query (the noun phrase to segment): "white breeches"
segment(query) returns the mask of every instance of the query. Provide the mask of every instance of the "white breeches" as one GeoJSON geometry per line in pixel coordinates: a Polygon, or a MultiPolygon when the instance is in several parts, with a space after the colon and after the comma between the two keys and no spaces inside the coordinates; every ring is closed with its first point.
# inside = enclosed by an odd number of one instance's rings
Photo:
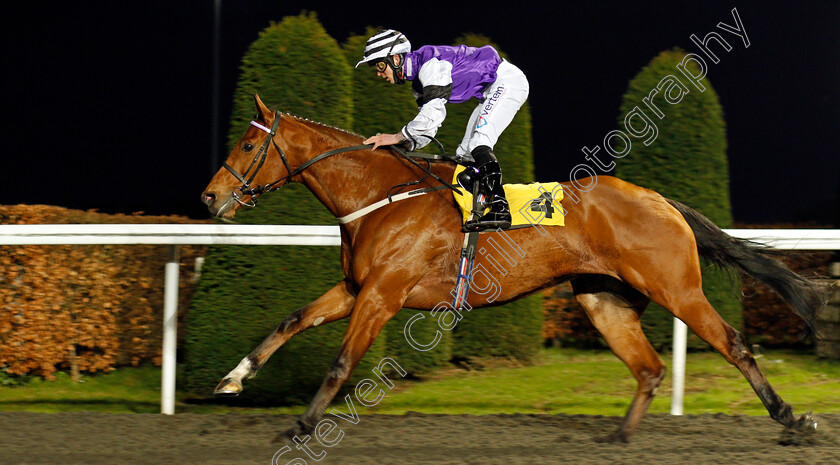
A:
{"type": "Polygon", "coordinates": [[[456,149],[456,156],[471,159],[471,151],[476,147],[483,145],[494,147],[500,135],[508,126],[529,95],[529,84],[525,75],[519,68],[504,59],[499,66],[496,81],[487,87],[483,93],[485,98],[474,110],[468,122],[463,140],[456,149]]]}

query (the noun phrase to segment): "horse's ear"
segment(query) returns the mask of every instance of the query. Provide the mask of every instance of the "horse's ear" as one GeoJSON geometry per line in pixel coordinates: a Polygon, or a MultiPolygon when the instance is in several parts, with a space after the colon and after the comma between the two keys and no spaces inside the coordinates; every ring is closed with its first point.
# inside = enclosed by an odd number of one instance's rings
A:
{"type": "Polygon", "coordinates": [[[254,96],[254,101],[257,113],[264,122],[271,122],[273,119],[273,112],[267,108],[260,98],[259,95],[255,93],[254,96]]]}

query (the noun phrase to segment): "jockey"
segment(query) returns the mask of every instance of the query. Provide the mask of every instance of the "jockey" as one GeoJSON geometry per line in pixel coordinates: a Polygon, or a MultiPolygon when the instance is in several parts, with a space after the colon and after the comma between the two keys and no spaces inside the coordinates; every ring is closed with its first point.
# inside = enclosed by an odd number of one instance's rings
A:
{"type": "Polygon", "coordinates": [[[424,46],[412,52],[410,43],[402,33],[390,29],[379,31],[367,41],[363,58],[355,66],[365,63],[375,67],[377,75],[394,85],[410,81],[413,93],[419,107],[419,114],[396,134],[378,134],[365,140],[365,144],[374,143],[373,150],[382,145],[405,144],[409,150],[419,149],[428,144],[446,117],[446,102],[461,103],[473,98],[479,101],[467,124],[465,136],[456,150],[456,160],[468,168],[457,181],[466,189],[470,173],[479,177],[479,192],[487,196],[490,209],[488,213],[465,224],[467,230],[478,231],[490,228],[509,228],[511,223],[511,215],[502,185],[502,172],[492,148],[529,95],[529,83],[521,70],[499,56],[498,52],[491,46],[477,48],[465,46],[424,46]]]}

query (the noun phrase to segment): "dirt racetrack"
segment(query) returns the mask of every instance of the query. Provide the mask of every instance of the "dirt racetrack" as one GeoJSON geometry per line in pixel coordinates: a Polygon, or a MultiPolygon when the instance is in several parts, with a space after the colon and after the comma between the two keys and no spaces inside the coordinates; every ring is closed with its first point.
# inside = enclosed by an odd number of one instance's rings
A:
{"type": "MultiPolygon", "coordinates": [[[[314,438],[307,444],[322,464],[534,464],[564,463],[585,464],[644,463],[692,464],[840,464],[840,415],[817,415],[819,432],[800,440],[801,445],[779,445],[783,428],[767,417],[712,415],[674,417],[666,415],[648,415],[630,444],[599,444],[592,437],[613,431],[621,418],[577,415],[495,415],[479,416],[408,414],[404,416],[362,415],[356,425],[336,419],[344,435],[334,447],[324,448],[314,438]]],[[[42,414],[19,412],[0,412],[0,464],[180,464],[269,464],[282,445],[271,443],[277,432],[290,426],[294,417],[259,414],[200,415],[194,414],[175,415],[78,413],[42,414]]],[[[276,460],[278,464],[316,463],[302,451],[292,449],[276,460]]],[[[336,430],[321,437],[334,441],[340,433],[336,430]]]]}

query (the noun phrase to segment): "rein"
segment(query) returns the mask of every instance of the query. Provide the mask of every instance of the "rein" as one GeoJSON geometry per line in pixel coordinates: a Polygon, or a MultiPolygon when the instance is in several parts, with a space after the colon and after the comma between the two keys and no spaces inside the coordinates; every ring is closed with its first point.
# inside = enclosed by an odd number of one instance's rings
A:
{"type": "MultiPolygon", "coordinates": [[[[281,113],[277,110],[271,129],[255,121],[251,121],[251,125],[267,133],[268,137],[256,154],[243,175],[225,162],[222,166],[243,184],[238,189],[233,191],[233,199],[243,206],[250,207],[256,207],[256,197],[264,193],[281,188],[283,184],[315,163],[329,157],[337,154],[371,148],[373,144],[358,145],[333,149],[316,156],[292,170],[285,154],[274,139],[278,129],[281,113]],[[267,157],[270,144],[274,146],[285,166],[288,174],[282,178],[269,184],[252,186],[251,184],[264,164],[267,157]],[[250,202],[246,202],[242,200],[242,196],[251,196],[250,202]]],[[[392,146],[392,150],[426,173],[423,179],[402,185],[394,186],[391,190],[418,184],[431,176],[443,185],[439,187],[411,190],[411,195],[420,195],[445,188],[450,189],[460,195],[458,188],[431,172],[430,160],[450,160],[446,157],[429,154],[416,153],[417,157],[426,159],[429,166],[424,168],[412,159],[410,153],[392,146]]],[[[395,201],[390,191],[385,204],[395,201]]],[[[408,197],[400,195],[400,200],[408,197]]]]}
{"type": "Polygon", "coordinates": [[[292,170],[285,154],[274,138],[278,128],[281,115],[279,111],[274,113],[276,114],[271,129],[252,120],[250,124],[267,133],[268,137],[258,151],[245,173],[241,174],[225,162],[222,166],[244,184],[238,188],[241,194],[234,190],[233,198],[243,206],[252,207],[256,206],[256,197],[266,192],[278,189],[283,186],[275,187],[279,184],[286,182],[294,176],[300,173],[316,162],[333,155],[372,147],[370,144],[339,148],[321,154],[307,161],[297,168],[292,170]],[[268,184],[252,187],[251,184],[267,158],[269,144],[273,144],[281,158],[287,171],[287,176],[268,184]],[[240,199],[245,195],[251,196],[250,202],[245,202],[240,199]],[[256,163],[256,167],[247,179],[246,178],[256,163]]]}

